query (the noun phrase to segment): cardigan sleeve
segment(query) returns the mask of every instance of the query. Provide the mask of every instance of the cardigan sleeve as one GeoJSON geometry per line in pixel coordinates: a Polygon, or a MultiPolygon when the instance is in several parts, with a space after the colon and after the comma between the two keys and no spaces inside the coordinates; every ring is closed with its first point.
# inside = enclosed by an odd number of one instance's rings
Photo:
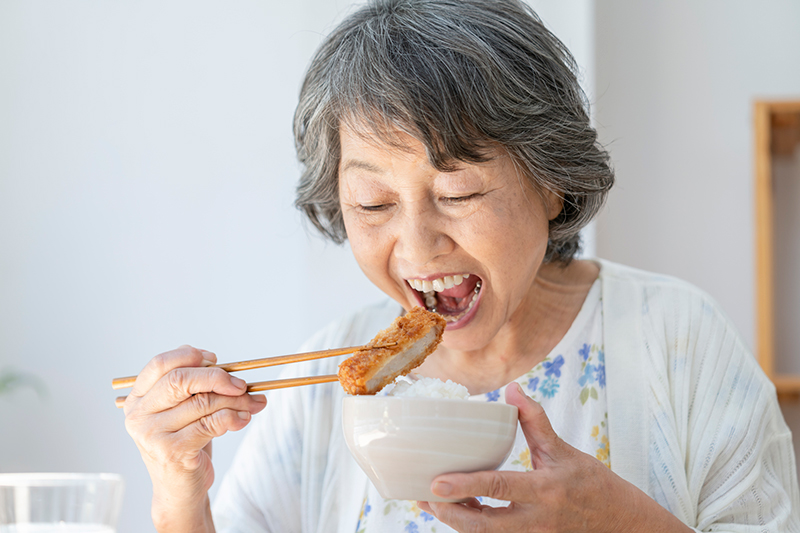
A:
{"type": "MultiPolygon", "coordinates": [[[[332,531],[355,531],[366,478],[347,451],[341,429],[341,403],[345,393],[338,383],[326,383],[312,386],[298,387],[269,391],[267,409],[255,416],[229,470],[225,475],[212,508],[217,533],[328,533],[332,531]]],[[[300,352],[363,344],[399,314],[400,307],[390,300],[339,320],[326,327],[301,347],[300,352]]],[[[289,377],[335,374],[339,362],[347,356],[342,356],[288,365],[280,377],[289,377]]]]}
{"type": "MultiPolygon", "coordinates": [[[[213,516],[217,533],[247,533],[302,532],[301,515],[301,496],[303,489],[301,477],[302,451],[302,437],[306,429],[303,391],[298,387],[267,393],[268,401],[265,411],[255,416],[237,452],[233,462],[224,477],[213,506],[213,516]]],[[[280,374],[282,378],[301,374],[296,367],[307,365],[292,365],[280,374]]]]}
{"type": "Polygon", "coordinates": [[[651,284],[645,291],[643,331],[651,378],[650,410],[653,415],[650,425],[650,459],[649,492],[663,505],[698,531],[755,532],[798,532],[800,528],[797,474],[791,435],[781,413],[774,388],[717,304],[703,292],[683,282],[664,282],[651,284]]]}

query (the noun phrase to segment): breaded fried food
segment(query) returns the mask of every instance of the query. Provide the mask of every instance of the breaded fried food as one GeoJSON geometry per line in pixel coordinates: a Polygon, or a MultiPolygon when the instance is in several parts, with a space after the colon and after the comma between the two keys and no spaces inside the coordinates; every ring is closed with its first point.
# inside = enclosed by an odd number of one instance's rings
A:
{"type": "Polygon", "coordinates": [[[368,345],[377,346],[397,341],[397,345],[387,348],[373,348],[359,351],[340,364],[338,373],[339,381],[346,392],[355,395],[373,395],[401,375],[405,375],[418,366],[434,351],[441,341],[446,325],[444,318],[420,307],[415,307],[404,315],[395,319],[391,326],[380,332],[368,345]]]}

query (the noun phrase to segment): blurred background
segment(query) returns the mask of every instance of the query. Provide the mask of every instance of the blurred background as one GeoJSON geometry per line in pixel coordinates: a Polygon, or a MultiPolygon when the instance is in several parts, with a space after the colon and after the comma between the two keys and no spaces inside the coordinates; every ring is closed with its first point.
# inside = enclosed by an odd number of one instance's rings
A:
{"type": "MultiPolygon", "coordinates": [[[[294,352],[307,336],[333,319],[383,297],[362,275],[347,248],[327,244],[310,230],[292,204],[298,174],[290,122],[305,65],[321,39],[353,6],[344,0],[251,1],[81,1],[3,0],[0,4],[0,373],[26,376],[30,384],[0,392],[0,471],[119,471],[127,481],[120,533],[153,531],[149,516],[150,487],[147,473],[113,403],[112,377],[135,374],[155,355],[185,343],[215,351],[223,362],[294,352]]],[[[758,98],[800,98],[800,2],[793,0],[674,0],[668,3],[644,3],[633,0],[530,0],[542,19],[575,53],[600,137],[611,153],[619,180],[599,221],[586,234],[587,254],[681,277],[704,289],[720,302],[750,347],[755,347],[753,101],[758,98]]],[[[217,480],[223,475],[242,436],[233,433],[215,441],[217,480]]],[[[800,401],[788,396],[781,405],[795,433],[800,433],[800,401]]],[[[798,348],[782,363],[800,373],[798,348]]],[[[247,380],[270,379],[272,371],[248,372],[247,380]]],[[[800,212],[800,186],[787,192],[800,212]]],[[[800,154],[796,150],[794,171],[800,184],[800,154]]]]}

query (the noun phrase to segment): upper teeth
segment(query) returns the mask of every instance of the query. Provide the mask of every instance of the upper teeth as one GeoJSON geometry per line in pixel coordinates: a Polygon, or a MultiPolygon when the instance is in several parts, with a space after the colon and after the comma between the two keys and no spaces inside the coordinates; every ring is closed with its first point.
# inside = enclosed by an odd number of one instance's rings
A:
{"type": "Polygon", "coordinates": [[[463,274],[461,275],[447,276],[431,280],[410,279],[408,280],[409,285],[418,291],[425,292],[429,292],[433,291],[440,292],[461,284],[463,280],[469,277],[469,274],[463,274]]]}

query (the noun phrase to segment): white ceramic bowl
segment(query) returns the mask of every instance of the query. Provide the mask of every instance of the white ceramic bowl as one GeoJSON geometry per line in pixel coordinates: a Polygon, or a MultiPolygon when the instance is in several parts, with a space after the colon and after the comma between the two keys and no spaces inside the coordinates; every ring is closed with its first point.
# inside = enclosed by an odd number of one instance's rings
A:
{"type": "Polygon", "coordinates": [[[440,474],[455,472],[471,472],[496,469],[506,460],[512,448],[517,428],[518,409],[507,404],[433,398],[370,396],[348,396],[343,401],[343,427],[347,445],[357,462],[371,480],[383,498],[426,501],[457,501],[435,497],[430,490],[432,480],[440,474]]]}

